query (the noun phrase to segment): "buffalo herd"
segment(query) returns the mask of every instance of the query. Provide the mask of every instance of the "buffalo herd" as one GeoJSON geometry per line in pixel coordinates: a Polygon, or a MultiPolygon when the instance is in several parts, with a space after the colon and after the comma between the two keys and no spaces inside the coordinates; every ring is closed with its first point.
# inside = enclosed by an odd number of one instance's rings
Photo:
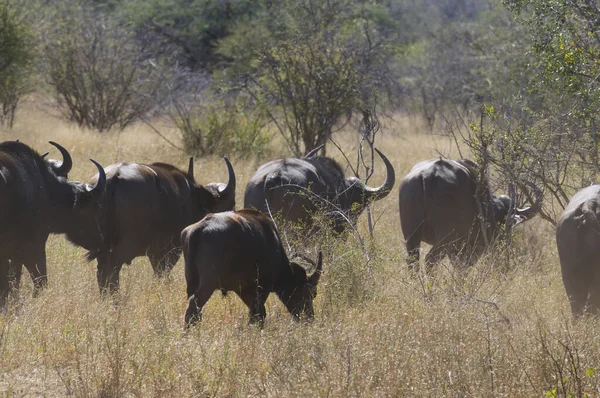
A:
{"type": "MultiPolygon", "coordinates": [[[[245,188],[243,209],[235,211],[236,176],[232,164],[224,157],[229,180],[201,185],[196,182],[192,157],[186,172],[166,163],[119,163],[103,167],[90,158],[99,172],[86,183],[67,180],[73,161],[68,151],[57,143],[50,142],[61,154],[62,160],[48,159],[20,141],[0,142],[0,225],[4,226],[0,231],[0,307],[4,306],[11,291],[18,289],[23,265],[32,278],[35,296],[48,283],[45,244],[50,234],[64,234],[69,241],[87,251],[87,260],[97,260],[97,283],[102,294],[118,291],[120,269],[138,256],[147,256],[156,275],[163,276],[169,273],[183,252],[188,301],[184,324],[190,326],[200,321],[202,308],[215,290],[235,292],[250,309],[250,322],[262,324],[266,316],[265,301],[271,292],[277,295],[295,319],[310,319],[314,316],[313,304],[322,270],[322,252],[311,275],[300,265],[289,260],[273,217],[297,226],[305,234],[314,229],[315,214],[324,216],[329,228],[339,234],[354,224],[368,205],[389,195],[395,184],[395,170],[384,154],[376,150],[386,169],[385,182],[374,189],[355,177],[346,177],[340,164],[328,157],[316,156],[317,148],[302,158],[277,159],[260,166],[245,188]]],[[[535,216],[540,207],[539,199],[528,208],[519,208],[509,196],[492,194],[487,182],[480,181],[477,164],[467,159],[455,160],[439,158],[417,163],[400,183],[399,195],[400,217],[410,268],[415,272],[419,269],[421,241],[432,245],[425,259],[427,273],[446,255],[457,269],[464,270],[474,263],[502,232],[535,216]]],[[[557,225],[556,236],[564,285],[575,317],[585,313],[600,314],[600,185],[582,189],[574,196],[557,225]]]]}

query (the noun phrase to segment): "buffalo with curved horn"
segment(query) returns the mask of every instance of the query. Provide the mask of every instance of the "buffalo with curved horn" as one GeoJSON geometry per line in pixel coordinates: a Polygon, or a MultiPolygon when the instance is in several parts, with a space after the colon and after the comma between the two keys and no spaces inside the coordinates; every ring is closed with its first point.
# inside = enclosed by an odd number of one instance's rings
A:
{"type": "MultiPolygon", "coordinates": [[[[186,172],[166,163],[139,164],[135,163],[118,163],[105,168],[107,178],[105,202],[96,218],[90,218],[79,232],[66,235],[70,241],[88,250],[87,259],[98,259],[97,278],[101,291],[116,291],[119,286],[119,274],[124,263],[130,264],[135,257],[148,256],[155,273],[161,275],[168,273],[177,262],[181,254],[180,232],[186,227],[198,221],[209,213],[219,212],[233,209],[235,205],[235,190],[236,180],[233,168],[228,159],[224,158],[229,174],[228,184],[214,183],[203,186],[195,183],[192,157],[186,172]]],[[[97,175],[90,181],[91,185],[98,179],[97,175]]]]}
{"type": "Polygon", "coordinates": [[[0,224],[3,228],[0,232],[0,305],[4,304],[11,285],[17,289],[21,280],[22,264],[26,267],[34,283],[34,295],[47,284],[47,278],[45,244],[50,233],[63,233],[68,234],[78,230],[90,214],[94,214],[103,196],[106,180],[102,167],[92,159],[99,172],[99,177],[93,185],[67,181],[65,177],[71,165],[70,156],[66,150],[56,143],[51,143],[63,153],[65,167],[56,169],[53,165],[48,163],[30,147],[18,141],[0,143],[0,224]]]}
{"type": "Polygon", "coordinates": [[[375,149],[386,166],[386,180],[380,187],[374,188],[368,186],[355,177],[345,177],[342,167],[330,157],[312,156],[320,147],[308,153],[304,159],[290,158],[274,160],[261,166],[247,184],[244,199],[244,207],[253,207],[268,215],[280,215],[285,222],[291,222],[310,227],[316,212],[323,212],[331,223],[335,231],[340,232],[345,230],[349,222],[354,223],[366,207],[373,201],[385,198],[391,191],[395,182],[395,174],[393,166],[379,150],[375,149]]]}
{"type": "Polygon", "coordinates": [[[537,215],[541,195],[537,197],[535,206],[518,209],[507,195],[496,196],[491,194],[488,186],[480,186],[475,162],[465,159],[457,161],[439,158],[423,161],[415,165],[401,183],[399,193],[400,219],[411,268],[418,268],[421,242],[425,242],[433,246],[425,258],[428,271],[447,254],[454,264],[461,269],[465,269],[476,262],[487,247],[487,244],[495,239],[508,223],[512,227],[537,215]],[[483,213],[479,219],[478,200],[483,213]],[[511,208],[515,212],[509,215],[511,208]]]}
{"type": "Polygon", "coordinates": [[[238,211],[207,215],[203,220],[184,229],[181,234],[185,261],[185,271],[189,304],[185,316],[186,326],[190,326],[200,321],[203,307],[215,290],[236,292],[250,310],[250,322],[263,324],[266,316],[265,303],[271,292],[276,294],[296,320],[305,315],[309,320],[314,316],[313,301],[317,293],[317,287],[322,271],[322,256],[320,252],[315,272],[309,277],[302,266],[289,261],[278,233],[271,219],[254,209],[243,209],[238,211]]]}

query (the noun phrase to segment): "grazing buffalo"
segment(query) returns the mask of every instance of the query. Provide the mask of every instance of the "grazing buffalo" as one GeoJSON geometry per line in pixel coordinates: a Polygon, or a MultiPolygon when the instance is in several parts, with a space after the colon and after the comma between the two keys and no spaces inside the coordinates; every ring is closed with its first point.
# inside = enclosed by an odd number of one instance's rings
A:
{"type": "MultiPolygon", "coordinates": [[[[229,161],[225,158],[229,173],[229,184],[212,183],[205,186],[197,185],[194,179],[193,160],[191,158],[187,173],[171,165],[163,163],[155,163],[147,165],[132,163],[121,163],[108,166],[105,170],[107,178],[105,201],[100,213],[75,233],[66,236],[70,241],[88,250],[87,259],[98,259],[97,278],[101,291],[116,291],[119,286],[119,273],[124,263],[130,264],[135,257],[148,256],[155,273],[161,275],[170,271],[181,255],[180,233],[185,227],[200,220],[208,213],[232,210],[235,205],[235,173],[229,161]]],[[[90,182],[95,183],[98,176],[94,176],[90,182]]]]}
{"type": "Polygon", "coordinates": [[[306,155],[304,159],[289,158],[274,160],[261,166],[247,184],[244,199],[244,207],[253,207],[268,215],[280,215],[285,222],[291,222],[306,226],[311,226],[313,214],[323,210],[336,232],[344,231],[349,221],[354,224],[362,212],[372,201],[385,198],[393,188],[395,181],[394,169],[386,157],[376,149],[385,164],[387,173],[385,182],[379,188],[371,188],[355,177],[345,177],[342,167],[334,160],[328,157],[312,156],[318,148],[306,155]]]}
{"type": "Polygon", "coordinates": [[[577,192],[568,204],[557,225],[556,232],[556,238],[560,261],[563,281],[573,315],[578,317],[587,312],[596,315],[600,315],[600,185],[592,185],[577,192]]]}
{"type": "Polygon", "coordinates": [[[314,316],[313,300],[317,293],[317,286],[322,270],[322,255],[320,254],[315,272],[308,278],[304,268],[297,264],[289,261],[276,228],[271,219],[255,209],[244,209],[239,211],[207,215],[203,220],[184,229],[181,236],[185,261],[185,272],[189,302],[185,317],[185,324],[189,326],[201,320],[201,309],[215,290],[236,292],[250,310],[250,322],[263,324],[266,314],[265,303],[269,294],[274,291],[296,320],[303,314],[310,319],[314,316]]]}
{"type": "Polygon", "coordinates": [[[70,157],[67,151],[58,144],[52,143],[65,155],[62,163],[66,167],[61,169],[59,162],[48,163],[34,150],[19,141],[0,142],[0,224],[2,228],[0,232],[0,305],[4,304],[12,281],[19,285],[22,264],[31,274],[36,294],[47,282],[45,243],[50,233],[71,233],[79,229],[80,223],[94,213],[102,197],[106,180],[102,167],[92,159],[99,171],[99,177],[94,186],[68,181],[63,175],[67,174],[70,167],[70,157]]]}
{"type": "MultiPolygon", "coordinates": [[[[481,234],[482,220],[486,230],[486,235],[491,242],[505,227],[511,204],[509,197],[504,195],[499,196],[491,195],[488,186],[478,188],[479,183],[477,177],[476,164],[469,160],[449,160],[442,158],[423,161],[415,165],[400,185],[399,198],[401,225],[409,257],[409,266],[418,268],[420,245],[423,240],[433,246],[426,257],[426,263],[428,271],[447,254],[455,265],[463,269],[475,263],[486,247],[485,240],[481,234]],[[475,194],[480,193],[480,201],[483,213],[482,218],[478,218],[479,213],[475,194]]],[[[511,222],[513,226],[534,216],[537,211],[537,205],[523,209],[514,208],[511,222]]]]}

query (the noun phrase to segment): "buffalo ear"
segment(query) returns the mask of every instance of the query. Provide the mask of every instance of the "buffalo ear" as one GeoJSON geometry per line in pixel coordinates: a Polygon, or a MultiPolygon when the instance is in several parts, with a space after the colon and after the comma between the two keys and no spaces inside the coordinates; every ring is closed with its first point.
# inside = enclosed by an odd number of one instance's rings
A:
{"type": "Polygon", "coordinates": [[[209,190],[202,186],[195,187],[194,193],[199,203],[199,206],[207,212],[205,213],[211,213],[216,204],[217,199],[215,197],[209,190]]]}

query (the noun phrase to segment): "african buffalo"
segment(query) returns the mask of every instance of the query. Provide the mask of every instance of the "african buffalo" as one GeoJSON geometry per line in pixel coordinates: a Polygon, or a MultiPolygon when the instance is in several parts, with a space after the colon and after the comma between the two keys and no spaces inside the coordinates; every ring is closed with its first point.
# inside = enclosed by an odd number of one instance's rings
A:
{"type": "Polygon", "coordinates": [[[573,315],[578,317],[587,312],[596,315],[600,315],[600,185],[592,185],[577,192],[570,201],[558,222],[556,230],[556,238],[560,261],[563,281],[573,315]]]}
{"type": "MultiPolygon", "coordinates": [[[[102,167],[92,160],[101,175],[94,186],[69,181],[59,174],[67,175],[69,166],[61,169],[58,163],[47,163],[40,155],[27,145],[16,141],[0,142],[0,224],[2,228],[0,232],[0,305],[4,304],[12,281],[18,286],[21,275],[21,265],[25,265],[33,281],[36,294],[47,282],[45,243],[50,233],[70,233],[79,228],[79,223],[94,213],[103,193],[106,181],[102,167]]],[[[65,156],[63,164],[67,165],[71,161],[68,152],[58,144],[52,142],[65,156]]]]}
{"type": "Polygon", "coordinates": [[[266,316],[265,303],[270,292],[275,292],[296,320],[303,314],[310,318],[314,317],[313,300],[317,293],[317,286],[322,270],[322,256],[320,252],[316,271],[308,278],[304,268],[297,264],[289,261],[276,228],[271,219],[255,209],[243,209],[238,211],[207,215],[203,220],[184,229],[181,234],[185,263],[185,272],[189,302],[185,317],[187,327],[200,321],[202,308],[215,290],[236,292],[250,310],[250,322],[262,324],[266,316]]]}
{"type": "Polygon", "coordinates": [[[290,158],[274,160],[261,166],[247,184],[244,199],[244,207],[257,209],[268,215],[280,215],[285,222],[291,222],[306,226],[311,226],[314,214],[320,210],[324,212],[336,232],[344,231],[348,222],[355,223],[362,212],[372,201],[385,198],[393,188],[395,181],[394,169],[386,157],[376,149],[385,164],[387,173],[385,182],[379,188],[371,188],[355,177],[345,177],[342,167],[331,158],[312,155],[318,148],[306,155],[304,159],[290,158]]]}
{"type": "MultiPolygon", "coordinates": [[[[98,259],[97,278],[101,292],[118,290],[119,284],[119,273],[124,263],[130,264],[135,257],[148,256],[155,273],[159,275],[168,273],[178,260],[181,254],[180,232],[186,227],[200,220],[208,213],[232,210],[235,205],[235,174],[230,162],[225,158],[229,173],[229,184],[212,183],[205,186],[197,185],[194,179],[193,157],[186,173],[171,165],[163,163],[144,164],[128,163],[121,163],[108,166],[105,170],[107,178],[105,201],[100,213],[75,233],[66,236],[71,242],[88,250],[87,259],[98,259]]],[[[94,183],[98,176],[94,176],[90,183],[94,183]]]]}
{"type": "MultiPolygon", "coordinates": [[[[475,263],[486,247],[482,234],[476,197],[479,185],[475,163],[467,159],[455,161],[440,158],[423,161],[415,165],[400,185],[399,198],[401,225],[409,257],[409,265],[413,268],[418,268],[420,245],[423,240],[433,246],[426,257],[427,270],[447,255],[455,266],[464,269],[475,263]]],[[[480,187],[480,198],[486,234],[490,242],[505,228],[511,203],[510,197],[503,195],[499,196],[491,195],[488,187],[480,187]]],[[[537,213],[537,205],[522,209],[515,208],[512,218],[512,226],[529,219],[537,213]]]]}

